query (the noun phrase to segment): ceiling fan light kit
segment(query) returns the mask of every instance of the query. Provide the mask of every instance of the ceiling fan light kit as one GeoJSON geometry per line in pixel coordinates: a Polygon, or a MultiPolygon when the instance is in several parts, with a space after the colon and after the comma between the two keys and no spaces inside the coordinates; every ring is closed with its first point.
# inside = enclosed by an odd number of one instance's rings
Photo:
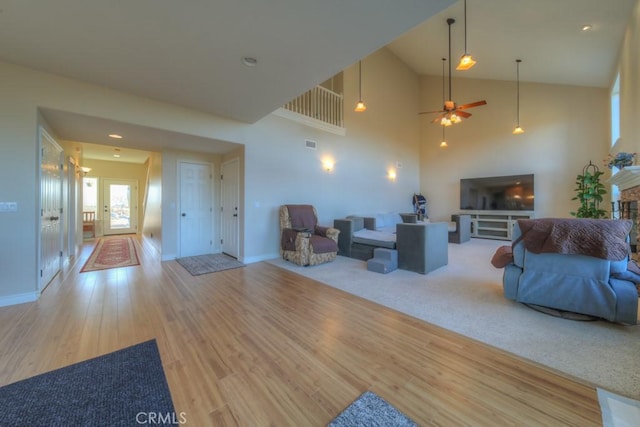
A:
{"type": "Polygon", "coordinates": [[[463,110],[487,104],[485,100],[478,101],[471,103],[458,106],[453,100],[452,95],[452,74],[450,57],[451,59],[451,26],[456,20],[452,18],[447,18],[448,30],[448,36],[449,74],[449,93],[448,100],[445,100],[444,75],[445,71],[444,63],[448,58],[442,58],[443,64],[443,109],[441,110],[421,112],[418,114],[424,114],[439,113],[440,115],[431,122],[433,123],[438,123],[443,126],[447,127],[453,124],[461,123],[462,119],[469,118],[471,114],[463,110]]]}

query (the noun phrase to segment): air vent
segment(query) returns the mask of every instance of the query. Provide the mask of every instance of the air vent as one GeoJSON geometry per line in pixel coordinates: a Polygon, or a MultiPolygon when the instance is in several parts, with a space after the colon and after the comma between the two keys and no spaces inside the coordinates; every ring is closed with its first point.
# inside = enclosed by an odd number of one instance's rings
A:
{"type": "Polygon", "coordinates": [[[312,140],[307,140],[309,139],[305,140],[305,144],[306,148],[313,149],[311,150],[316,150],[317,148],[317,142],[312,140]]]}

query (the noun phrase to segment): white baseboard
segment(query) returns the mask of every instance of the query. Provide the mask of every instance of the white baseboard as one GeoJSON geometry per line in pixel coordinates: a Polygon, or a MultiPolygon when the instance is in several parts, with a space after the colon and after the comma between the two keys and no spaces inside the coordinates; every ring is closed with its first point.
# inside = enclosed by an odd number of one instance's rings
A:
{"type": "Polygon", "coordinates": [[[176,254],[162,254],[161,259],[161,261],[167,261],[174,260],[177,258],[176,254]]]}
{"type": "Polygon", "coordinates": [[[251,257],[247,257],[242,259],[239,260],[245,264],[249,264],[253,263],[281,257],[280,256],[279,252],[274,254],[268,254],[251,257]]]}
{"type": "Polygon", "coordinates": [[[0,307],[26,303],[37,301],[39,294],[38,292],[29,292],[27,293],[19,294],[4,296],[0,297],[0,307]]]}

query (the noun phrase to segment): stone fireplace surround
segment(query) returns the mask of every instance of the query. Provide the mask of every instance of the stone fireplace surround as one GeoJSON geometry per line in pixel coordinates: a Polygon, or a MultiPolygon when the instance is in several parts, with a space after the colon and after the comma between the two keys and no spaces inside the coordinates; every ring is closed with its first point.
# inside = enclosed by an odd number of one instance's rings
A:
{"type": "MultiPolygon", "coordinates": [[[[617,218],[626,218],[634,220],[634,226],[632,230],[631,240],[632,246],[637,247],[637,243],[639,239],[637,231],[638,229],[638,205],[640,202],[640,166],[627,166],[620,170],[611,177],[608,182],[617,186],[620,191],[620,201],[616,208],[616,212],[621,214],[621,216],[613,216],[617,218]]],[[[614,201],[613,205],[615,208],[616,204],[614,201]]]]}

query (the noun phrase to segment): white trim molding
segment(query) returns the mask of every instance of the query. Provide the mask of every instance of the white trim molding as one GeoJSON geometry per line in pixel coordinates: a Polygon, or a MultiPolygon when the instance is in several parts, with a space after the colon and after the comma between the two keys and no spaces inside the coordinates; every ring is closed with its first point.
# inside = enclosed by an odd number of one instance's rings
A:
{"type": "Polygon", "coordinates": [[[38,301],[39,292],[29,292],[27,293],[11,295],[0,297],[0,307],[2,307],[20,304],[38,301]]]}
{"type": "Polygon", "coordinates": [[[626,190],[630,188],[635,187],[640,185],[640,166],[626,166],[613,175],[607,182],[617,186],[620,191],[626,190]]]}

